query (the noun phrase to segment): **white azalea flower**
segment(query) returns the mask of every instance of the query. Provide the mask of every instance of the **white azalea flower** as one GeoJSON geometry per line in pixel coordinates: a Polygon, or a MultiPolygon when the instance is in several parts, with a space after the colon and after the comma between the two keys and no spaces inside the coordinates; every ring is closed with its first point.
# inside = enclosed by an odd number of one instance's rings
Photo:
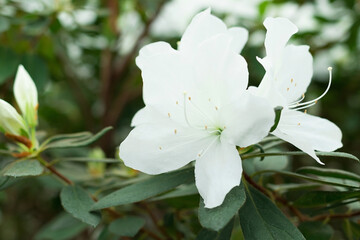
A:
{"type": "Polygon", "coordinates": [[[267,135],[274,122],[274,112],[271,106],[263,99],[252,95],[246,90],[248,82],[248,73],[246,61],[239,54],[247,39],[247,31],[241,28],[233,28],[227,29],[223,22],[210,14],[210,9],[196,15],[182,37],[178,50],[174,50],[170,45],[164,42],[159,42],[147,45],[141,51],[135,62],[142,71],[143,83],[143,97],[146,107],[138,112],[135,116],[132,123],[135,127],[120,146],[120,156],[126,165],[149,174],[159,174],[180,168],[196,159],[195,168],[196,185],[204,201],[207,208],[212,208],[220,205],[229,191],[240,184],[242,172],[241,160],[236,146],[245,147],[257,142],[267,135]]]}
{"type": "Polygon", "coordinates": [[[22,65],[19,65],[14,84],[14,94],[23,116],[27,123],[31,127],[35,127],[37,124],[37,119],[38,99],[38,95],[36,87],[32,79],[28,73],[22,65]]]}
{"type": "Polygon", "coordinates": [[[9,134],[18,136],[22,135],[26,133],[27,135],[27,128],[23,119],[17,112],[15,108],[5,101],[1,99],[0,100],[0,130],[6,134],[9,134]]]}
{"type": "Polygon", "coordinates": [[[331,69],[329,68],[330,74],[330,78],[328,87],[324,93],[316,99],[306,102],[302,102],[307,88],[311,81],[313,70],[312,66],[313,60],[308,46],[301,46],[287,45],[288,41],[293,34],[297,32],[297,27],[287,19],[283,18],[267,18],[264,23],[267,30],[265,42],[266,54],[268,55],[262,59],[258,59],[264,67],[266,71],[264,78],[258,88],[251,87],[250,91],[269,100],[273,106],[284,106],[279,123],[276,129],[272,134],[292,144],[311,156],[320,163],[323,164],[316,155],[314,150],[325,151],[334,151],[342,146],[341,140],[342,136],[341,130],[333,123],[325,119],[309,115],[299,111],[307,108],[313,105],[326,94],[329,89],[331,82],[331,69]]]}

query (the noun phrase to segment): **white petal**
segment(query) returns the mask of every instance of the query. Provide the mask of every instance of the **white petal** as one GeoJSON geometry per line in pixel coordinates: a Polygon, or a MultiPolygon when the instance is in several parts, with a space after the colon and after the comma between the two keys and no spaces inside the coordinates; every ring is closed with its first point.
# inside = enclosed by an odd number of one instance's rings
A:
{"type": "Polygon", "coordinates": [[[126,166],[130,167],[149,174],[159,174],[177,169],[196,159],[201,151],[207,148],[212,138],[204,131],[198,131],[193,129],[182,127],[167,118],[166,120],[159,118],[159,120],[154,119],[154,123],[141,124],[133,129],[125,140],[120,144],[120,157],[124,162],[126,166]]]}
{"type": "Polygon", "coordinates": [[[278,137],[282,138],[286,135],[291,137],[290,142],[289,139],[284,139],[302,150],[308,153],[313,157],[318,160],[318,158],[314,157],[313,150],[324,151],[334,151],[342,146],[341,140],[342,136],[341,130],[333,123],[325,119],[318,117],[309,115],[298,111],[284,110],[280,119],[279,124],[277,128],[278,131],[273,133],[277,136],[278,132],[280,132],[284,135],[278,137]],[[311,151],[309,150],[311,147],[311,151]]]}
{"type": "Polygon", "coordinates": [[[233,38],[227,34],[219,34],[203,42],[196,52],[195,59],[195,75],[199,91],[203,91],[219,104],[223,104],[231,101],[247,88],[248,82],[248,73],[247,64],[244,58],[238,54],[233,49],[233,38]],[[216,97],[221,98],[221,100],[216,100],[216,97]]]}
{"type": "Polygon", "coordinates": [[[288,103],[293,102],[301,97],[305,93],[308,86],[310,84],[313,72],[313,59],[309,51],[309,46],[299,46],[289,45],[285,47],[282,59],[283,61],[281,68],[275,80],[280,93],[286,98],[288,103]]]}
{"type": "Polygon", "coordinates": [[[234,27],[227,30],[230,35],[232,35],[232,43],[231,41],[232,49],[236,50],[235,51],[235,52],[240,53],[245,45],[248,39],[248,30],[244,29],[246,28],[236,27],[234,27]]]}
{"type": "Polygon", "coordinates": [[[239,154],[234,145],[215,140],[217,141],[205,152],[203,156],[196,160],[195,169],[196,185],[200,194],[204,200],[205,206],[207,208],[213,208],[221,205],[224,200],[227,193],[234,187],[239,185],[241,180],[242,170],[241,160],[239,154]]]}
{"type": "Polygon", "coordinates": [[[266,99],[255,96],[246,91],[240,95],[237,100],[221,109],[220,112],[224,126],[219,127],[226,127],[221,136],[222,141],[228,141],[228,142],[241,147],[246,147],[252,144],[254,144],[260,141],[269,134],[269,130],[273,125],[275,116],[273,108],[266,99]]]}
{"type": "Polygon", "coordinates": [[[24,135],[21,133],[27,133],[27,129],[24,123],[24,120],[10,104],[0,99],[0,128],[6,132],[4,133],[9,133],[13,135],[24,135]]]}
{"type": "Polygon", "coordinates": [[[285,18],[273,18],[267,17],[264,22],[264,25],[267,30],[265,41],[265,45],[267,56],[271,58],[275,62],[282,54],[284,48],[290,37],[298,31],[297,27],[291,22],[285,18]]]}
{"type": "Polygon", "coordinates": [[[164,42],[156,42],[147,45],[140,49],[139,54],[140,55],[136,58],[136,62],[137,66],[141,69],[150,59],[151,62],[151,58],[156,55],[159,54],[170,53],[174,51],[174,50],[168,43],[164,42]]]}
{"type": "Polygon", "coordinates": [[[25,119],[30,126],[35,126],[37,122],[38,95],[36,87],[32,79],[28,73],[22,65],[19,65],[14,84],[14,93],[16,100],[25,119]]]}
{"type": "Polygon", "coordinates": [[[195,16],[192,20],[190,24],[187,28],[180,41],[179,50],[185,52],[191,52],[195,50],[198,46],[200,44],[205,40],[215,35],[220,33],[224,33],[227,29],[225,24],[218,18],[210,14],[210,9],[208,9],[202,12],[201,12],[195,16]]]}

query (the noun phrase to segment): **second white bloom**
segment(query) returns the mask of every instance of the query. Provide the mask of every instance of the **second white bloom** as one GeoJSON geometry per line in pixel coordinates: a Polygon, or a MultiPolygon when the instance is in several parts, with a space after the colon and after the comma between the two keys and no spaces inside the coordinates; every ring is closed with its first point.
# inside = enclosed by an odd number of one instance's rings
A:
{"type": "Polygon", "coordinates": [[[132,124],[135,128],[120,146],[120,156],[128,166],[149,174],[159,174],[180,168],[196,159],[195,168],[196,185],[204,201],[207,208],[212,208],[220,205],[229,191],[240,184],[242,173],[241,159],[235,146],[245,147],[258,142],[267,135],[274,122],[274,113],[271,106],[263,99],[252,95],[246,91],[248,83],[248,73],[246,61],[239,54],[247,39],[247,31],[241,28],[233,28],[227,29],[223,22],[210,14],[209,10],[196,15],[181,39],[179,50],[175,50],[167,43],[159,42],[145,46],[137,59],[137,65],[141,68],[144,83],[143,90],[143,97],[146,107],[138,112],[134,118],[132,124]]]}

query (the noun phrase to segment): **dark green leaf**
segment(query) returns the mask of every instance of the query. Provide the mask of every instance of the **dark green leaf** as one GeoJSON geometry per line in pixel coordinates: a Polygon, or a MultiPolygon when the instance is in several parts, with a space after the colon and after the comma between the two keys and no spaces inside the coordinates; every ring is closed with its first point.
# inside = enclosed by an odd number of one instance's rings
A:
{"type": "Polygon", "coordinates": [[[201,199],[199,208],[198,213],[199,220],[202,226],[213,230],[218,231],[224,227],[234,216],[245,202],[246,197],[243,185],[242,183],[241,185],[232,189],[227,195],[222,205],[218,207],[210,209],[205,208],[203,200],[201,199]]]}
{"type": "Polygon", "coordinates": [[[163,200],[165,199],[182,197],[187,196],[198,194],[198,191],[194,183],[190,185],[186,186],[183,186],[170,192],[165,194],[151,199],[153,201],[163,200]]]}
{"type": "Polygon", "coordinates": [[[39,93],[41,93],[45,87],[45,85],[48,81],[50,77],[49,76],[49,71],[47,65],[47,63],[42,58],[37,55],[24,55],[21,60],[21,64],[23,65],[30,75],[33,80],[34,81],[39,93]]]}
{"type": "Polygon", "coordinates": [[[100,138],[107,132],[113,128],[111,127],[107,127],[102,130],[96,134],[94,136],[92,133],[88,132],[84,132],[72,134],[67,134],[59,135],[52,137],[44,142],[40,147],[41,151],[48,149],[60,148],[64,148],[81,147],[86,146],[96,141],[100,138]]]}
{"type": "Polygon", "coordinates": [[[356,174],[342,170],[334,169],[323,168],[313,167],[304,167],[302,168],[301,168],[296,171],[297,173],[306,174],[312,174],[318,176],[329,177],[336,178],[340,179],[345,180],[345,179],[354,181],[359,182],[360,182],[360,176],[356,174]]]}
{"type": "Polygon", "coordinates": [[[196,240],[230,240],[232,233],[234,225],[234,219],[232,219],[222,230],[218,232],[210,230],[205,228],[200,231],[197,236],[196,240]]]}
{"type": "MultiPolygon", "coordinates": [[[[251,153],[242,155],[241,157],[243,160],[246,159],[258,157],[275,156],[287,155],[288,156],[298,156],[307,155],[306,153],[299,151],[295,151],[291,152],[281,152],[261,153],[251,153]]],[[[327,157],[346,158],[351,159],[359,162],[359,159],[353,155],[347,153],[339,152],[316,152],[316,155],[320,157],[327,157]]]]}
{"type": "Polygon", "coordinates": [[[253,174],[253,176],[256,175],[268,173],[277,173],[283,175],[300,179],[309,181],[323,184],[328,185],[343,187],[350,188],[358,188],[358,187],[357,183],[356,185],[348,183],[339,183],[339,181],[331,181],[330,179],[326,180],[318,179],[320,178],[315,178],[304,175],[299,174],[291,172],[285,171],[267,170],[263,170],[253,174]]]}
{"type": "Polygon", "coordinates": [[[19,181],[20,179],[15,178],[11,177],[8,177],[0,176],[0,191],[5,189],[9,187],[19,181]]]}
{"type": "Polygon", "coordinates": [[[86,223],[95,227],[100,221],[100,217],[93,213],[90,213],[89,211],[94,202],[85,190],[78,186],[67,186],[62,189],[60,196],[61,202],[64,209],[74,217],[86,223]]]}
{"type": "Polygon", "coordinates": [[[73,218],[68,214],[66,213],[62,213],[50,222],[40,229],[40,231],[36,234],[35,239],[36,240],[65,240],[72,239],[80,233],[87,228],[87,225],[73,218]]]}
{"type": "Polygon", "coordinates": [[[246,183],[244,183],[245,188],[246,192],[246,202],[241,208],[239,212],[240,222],[245,239],[257,240],[272,239],[276,240],[281,239],[290,239],[294,240],[301,239],[305,239],[303,235],[299,231],[268,198],[246,183]]]}
{"type": "Polygon", "coordinates": [[[342,192],[330,191],[314,191],[312,192],[307,192],[305,193],[297,199],[294,203],[295,206],[300,207],[316,207],[331,204],[333,204],[344,200],[356,198],[360,198],[360,191],[346,191],[342,192]]]}
{"type": "Polygon", "coordinates": [[[191,183],[195,181],[194,176],[194,169],[192,168],[185,169],[173,172],[162,174],[132,185],[125,187],[110,194],[99,200],[93,207],[94,210],[101,209],[113,206],[121,205],[141,201],[159,194],[170,190],[182,184],[187,184],[191,183]]]}
{"type": "Polygon", "coordinates": [[[25,160],[18,160],[8,165],[4,170],[4,175],[7,176],[16,177],[33,176],[37,176],[43,173],[43,168],[41,164],[36,160],[32,159],[27,159],[25,160]]]}
{"type": "Polygon", "coordinates": [[[298,227],[300,231],[301,231],[305,238],[311,240],[311,239],[318,240],[329,240],[331,239],[333,234],[334,234],[334,230],[328,225],[321,222],[302,222],[298,227]]]}
{"type": "Polygon", "coordinates": [[[278,106],[274,108],[275,112],[275,121],[273,126],[271,127],[270,132],[273,132],[277,127],[280,120],[282,109],[283,111],[283,107],[282,106],[278,106]]]}
{"type": "Polygon", "coordinates": [[[139,217],[131,216],[127,216],[127,217],[115,220],[109,226],[109,231],[118,236],[133,237],[134,237],[145,224],[145,220],[143,218],[139,217]]]}

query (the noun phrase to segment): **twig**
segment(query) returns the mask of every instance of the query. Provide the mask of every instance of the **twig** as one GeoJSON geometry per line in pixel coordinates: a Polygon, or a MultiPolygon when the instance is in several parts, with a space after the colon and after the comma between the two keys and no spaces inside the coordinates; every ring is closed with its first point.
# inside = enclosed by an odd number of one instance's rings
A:
{"type": "Polygon", "coordinates": [[[354,212],[342,214],[325,214],[312,217],[308,218],[307,221],[316,221],[328,219],[335,219],[348,218],[358,216],[360,215],[360,211],[356,211],[354,212]]]}

